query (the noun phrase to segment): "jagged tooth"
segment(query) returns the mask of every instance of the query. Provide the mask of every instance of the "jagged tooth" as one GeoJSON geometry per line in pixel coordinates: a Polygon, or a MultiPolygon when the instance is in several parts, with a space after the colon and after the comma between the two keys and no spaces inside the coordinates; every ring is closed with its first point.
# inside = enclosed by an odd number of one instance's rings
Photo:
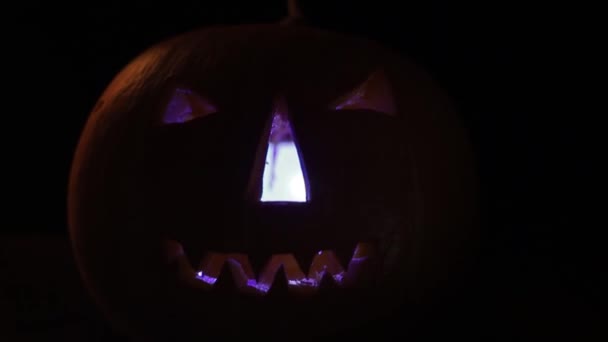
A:
{"type": "Polygon", "coordinates": [[[213,285],[213,291],[223,293],[237,293],[237,284],[234,278],[230,263],[226,261],[223,265],[216,281],[213,285]]]}
{"type": "Polygon", "coordinates": [[[370,257],[354,257],[349,264],[347,272],[345,272],[343,282],[346,286],[351,287],[360,287],[364,286],[369,283],[372,279],[373,274],[373,259],[370,257]]]}
{"type": "Polygon", "coordinates": [[[256,278],[259,276],[270,259],[272,255],[269,253],[249,253],[248,257],[255,276],[256,278]]]}
{"type": "Polygon", "coordinates": [[[287,277],[282,266],[276,273],[274,280],[268,292],[268,296],[282,296],[288,293],[288,282],[287,277]]]}
{"type": "Polygon", "coordinates": [[[336,257],[340,263],[341,266],[345,269],[347,268],[355,250],[355,246],[344,245],[346,246],[340,246],[333,250],[336,257]]]}
{"type": "Polygon", "coordinates": [[[174,272],[176,279],[179,279],[182,283],[194,288],[209,289],[209,285],[196,279],[196,272],[191,263],[187,257],[181,244],[174,240],[166,240],[164,246],[168,265],[170,272],[174,272]]]}
{"type": "Polygon", "coordinates": [[[316,253],[311,252],[310,250],[305,250],[307,251],[297,251],[293,253],[293,254],[301,269],[306,273],[307,273],[311,265],[313,259],[316,254],[316,253]]]}
{"type": "Polygon", "coordinates": [[[235,284],[238,288],[242,289],[246,287],[249,279],[244,269],[244,265],[242,265],[239,261],[232,259],[227,260],[227,265],[229,263],[233,278],[235,280],[235,284]]]}
{"type": "Polygon", "coordinates": [[[184,241],[180,241],[180,245],[188,262],[196,268],[198,268],[200,261],[204,258],[207,253],[206,247],[200,245],[192,242],[184,241]]]}
{"type": "Polygon", "coordinates": [[[327,291],[331,291],[338,287],[337,283],[335,281],[332,276],[332,275],[327,272],[325,272],[319,282],[318,289],[319,287],[319,292],[322,293],[327,291]]]}

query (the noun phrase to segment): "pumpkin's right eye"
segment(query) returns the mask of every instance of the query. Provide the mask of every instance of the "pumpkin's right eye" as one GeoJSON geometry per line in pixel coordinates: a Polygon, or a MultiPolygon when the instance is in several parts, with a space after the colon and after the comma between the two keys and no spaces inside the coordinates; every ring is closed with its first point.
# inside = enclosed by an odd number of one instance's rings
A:
{"type": "Polygon", "coordinates": [[[333,110],[337,111],[346,110],[368,110],[392,116],[396,115],[395,103],[390,85],[386,76],[383,70],[379,69],[371,74],[364,82],[350,92],[332,102],[329,107],[333,110]]]}

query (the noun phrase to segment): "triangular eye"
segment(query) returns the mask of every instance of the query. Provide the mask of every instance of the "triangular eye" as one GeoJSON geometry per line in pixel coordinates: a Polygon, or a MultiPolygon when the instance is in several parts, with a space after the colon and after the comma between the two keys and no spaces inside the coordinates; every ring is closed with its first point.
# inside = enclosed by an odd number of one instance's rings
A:
{"type": "Polygon", "coordinates": [[[197,94],[191,90],[183,88],[175,88],[175,89],[166,107],[162,117],[162,122],[168,124],[184,123],[194,119],[208,115],[217,112],[217,108],[208,100],[197,94]]]}
{"type": "Polygon", "coordinates": [[[334,101],[330,105],[330,109],[337,110],[353,110],[360,109],[371,110],[393,116],[396,112],[392,91],[389,83],[382,69],[372,73],[365,81],[352,91],[334,101]]]}

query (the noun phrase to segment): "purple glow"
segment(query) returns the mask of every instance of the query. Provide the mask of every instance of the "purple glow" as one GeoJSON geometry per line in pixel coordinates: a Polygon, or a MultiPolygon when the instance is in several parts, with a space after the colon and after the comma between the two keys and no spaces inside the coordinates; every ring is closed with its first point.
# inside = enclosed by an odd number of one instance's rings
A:
{"type": "Polygon", "coordinates": [[[351,108],[362,102],[362,100],[364,93],[365,88],[358,88],[353,92],[345,99],[342,102],[335,105],[335,109],[338,110],[349,108],[351,108]]]}
{"type": "Polygon", "coordinates": [[[280,106],[276,106],[272,119],[271,128],[269,134],[268,143],[262,180],[263,184],[260,201],[265,202],[307,202],[308,198],[306,183],[301,163],[298,149],[295,142],[293,130],[287,116],[280,108],[280,106]]]}
{"type": "Polygon", "coordinates": [[[196,118],[204,116],[213,113],[217,111],[216,107],[209,102],[190,90],[180,88],[176,88],[167,106],[163,115],[163,123],[169,124],[184,123],[196,118]]]}
{"type": "Polygon", "coordinates": [[[329,106],[335,110],[358,109],[366,109],[390,115],[395,115],[396,111],[392,91],[385,74],[382,70],[372,73],[364,82],[351,92],[340,98],[329,106]]]}
{"type": "Polygon", "coordinates": [[[196,273],[196,278],[210,285],[214,285],[217,280],[218,279],[214,277],[210,277],[206,275],[205,274],[204,276],[202,271],[200,271],[196,273]]]}
{"type": "Polygon", "coordinates": [[[257,278],[254,273],[248,258],[245,254],[227,253],[219,253],[211,252],[204,258],[198,271],[194,271],[190,266],[185,274],[194,275],[194,279],[208,285],[214,285],[217,281],[223,267],[227,262],[237,287],[241,292],[264,295],[272,288],[277,272],[282,268],[286,276],[288,289],[292,291],[310,293],[319,289],[323,276],[328,273],[337,285],[347,287],[353,284],[355,280],[361,273],[363,268],[372,254],[371,245],[360,243],[356,248],[346,270],[342,266],[332,250],[321,251],[314,256],[307,275],[303,272],[293,254],[276,254],[271,256],[266,265],[262,270],[257,278]]]}

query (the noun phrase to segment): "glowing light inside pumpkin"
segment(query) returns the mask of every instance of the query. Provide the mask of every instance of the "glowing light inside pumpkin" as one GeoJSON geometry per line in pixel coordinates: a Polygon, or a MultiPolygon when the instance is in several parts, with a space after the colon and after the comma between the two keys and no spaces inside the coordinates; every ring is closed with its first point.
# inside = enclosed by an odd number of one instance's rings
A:
{"type": "Polygon", "coordinates": [[[286,115],[276,110],[273,115],[271,127],[269,134],[266,157],[263,174],[263,183],[262,192],[260,200],[263,202],[307,202],[308,198],[306,183],[304,174],[298,150],[291,125],[286,115]]]}

